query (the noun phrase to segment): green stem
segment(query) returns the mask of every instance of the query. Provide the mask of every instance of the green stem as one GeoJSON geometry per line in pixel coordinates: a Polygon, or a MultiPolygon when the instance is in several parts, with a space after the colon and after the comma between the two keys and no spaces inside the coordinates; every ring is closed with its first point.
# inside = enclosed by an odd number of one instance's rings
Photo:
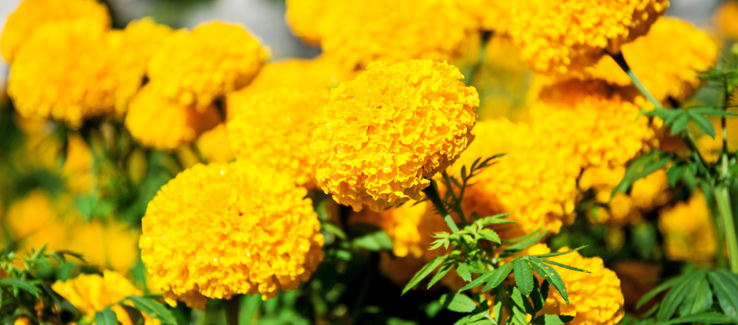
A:
{"type": "Polygon", "coordinates": [[[727,186],[723,185],[719,185],[715,192],[715,197],[720,215],[724,225],[730,259],[730,267],[732,272],[738,274],[738,237],[736,236],[736,232],[733,215],[731,207],[730,195],[727,186]]]}
{"type": "Polygon", "coordinates": [[[431,184],[423,190],[427,197],[434,205],[436,207],[451,231],[454,233],[458,233],[459,231],[458,227],[455,222],[446,208],[444,203],[441,198],[434,180],[431,180],[431,184]]]}
{"type": "Polygon", "coordinates": [[[230,325],[238,325],[239,323],[240,298],[240,295],[235,295],[230,298],[232,299],[225,300],[225,308],[227,324],[230,325]]]}
{"type": "Polygon", "coordinates": [[[621,51],[620,53],[614,54],[610,53],[610,55],[627,75],[631,80],[634,86],[657,108],[661,108],[663,107],[659,101],[648,91],[635,74],[630,68],[623,56],[621,51]]]}

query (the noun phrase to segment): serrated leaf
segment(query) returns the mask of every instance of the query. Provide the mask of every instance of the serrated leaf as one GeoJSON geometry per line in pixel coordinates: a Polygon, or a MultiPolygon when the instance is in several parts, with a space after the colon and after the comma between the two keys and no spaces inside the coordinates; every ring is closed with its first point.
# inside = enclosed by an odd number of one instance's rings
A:
{"type": "Polygon", "coordinates": [[[526,317],[525,308],[526,308],[522,294],[518,288],[519,287],[512,287],[511,297],[512,299],[513,305],[511,306],[513,311],[513,318],[517,324],[527,324],[526,317]]]}
{"type": "Polygon", "coordinates": [[[489,278],[487,283],[482,291],[485,292],[493,289],[500,285],[509,275],[513,269],[513,263],[507,263],[492,271],[493,273],[489,278]]]}
{"type": "Polygon", "coordinates": [[[96,313],[94,317],[94,321],[95,325],[118,325],[117,317],[115,313],[108,307],[106,307],[101,311],[96,313]]]}
{"type": "Polygon", "coordinates": [[[431,280],[429,282],[427,286],[428,290],[429,289],[444,277],[453,267],[453,262],[449,260],[441,266],[441,267],[431,280]]]}
{"type": "Polygon", "coordinates": [[[544,258],[536,258],[536,260],[540,260],[544,263],[551,265],[553,265],[566,269],[579,272],[587,273],[591,273],[591,272],[568,265],[557,262],[544,258]]]}
{"type": "Polygon", "coordinates": [[[461,313],[469,313],[475,310],[477,307],[476,303],[469,296],[462,294],[458,294],[451,293],[441,296],[441,303],[449,310],[461,313]]]}
{"type": "Polygon", "coordinates": [[[658,321],[667,321],[672,317],[690,289],[694,284],[706,275],[704,271],[698,271],[686,276],[683,281],[672,288],[666,295],[662,301],[656,316],[658,321]]]}
{"type": "Polygon", "coordinates": [[[402,291],[402,295],[403,295],[418,284],[424,279],[439,266],[444,262],[445,256],[440,256],[435,258],[430,261],[419,270],[408,283],[402,291]]]}
{"type": "Polygon", "coordinates": [[[714,139],[715,137],[715,131],[713,126],[711,122],[704,116],[698,113],[691,109],[688,113],[690,117],[695,124],[701,131],[709,136],[714,139]]]}
{"type": "Polygon", "coordinates": [[[706,312],[704,313],[698,314],[680,317],[669,321],[663,324],[682,324],[689,323],[712,324],[734,324],[738,322],[738,319],[723,314],[712,312],[706,312]]]}
{"type": "Polygon", "coordinates": [[[151,299],[142,297],[134,296],[130,296],[125,299],[131,300],[136,308],[148,315],[159,320],[165,324],[176,324],[176,320],[170,311],[163,305],[151,299]]]}
{"type": "Polygon", "coordinates": [[[8,286],[23,290],[31,294],[35,297],[38,297],[40,293],[41,293],[39,289],[32,285],[26,282],[19,279],[10,278],[6,279],[0,279],[0,286],[8,286]]]}
{"type": "Polygon", "coordinates": [[[698,114],[712,116],[738,116],[738,114],[728,112],[718,108],[714,107],[693,107],[689,109],[690,112],[694,112],[698,114]]]}
{"type": "Polygon", "coordinates": [[[471,273],[469,269],[469,265],[467,263],[463,262],[458,262],[456,266],[456,271],[459,276],[466,282],[472,281],[471,280],[471,273]]]}
{"type": "Polygon", "coordinates": [[[569,322],[574,319],[574,317],[565,315],[550,315],[542,315],[534,319],[531,323],[534,324],[556,325],[560,325],[565,324],[569,322]]]}
{"type": "Polygon", "coordinates": [[[516,283],[522,294],[529,297],[533,289],[533,285],[534,279],[531,266],[526,259],[522,258],[518,258],[513,261],[514,271],[514,276],[516,283]]]}
{"type": "Polygon", "coordinates": [[[460,289],[459,290],[458,292],[461,292],[479,286],[485,282],[491,277],[492,277],[497,269],[496,270],[490,271],[483,273],[460,289]]]}
{"type": "Polygon", "coordinates": [[[673,165],[668,169],[666,174],[668,183],[673,188],[676,184],[682,177],[687,170],[687,166],[685,165],[673,165]]]}
{"type": "Polygon", "coordinates": [[[494,231],[492,229],[484,228],[486,229],[482,229],[478,232],[480,236],[487,240],[495,243],[500,244],[501,242],[499,235],[494,231]]]}
{"type": "Polygon", "coordinates": [[[647,302],[653,298],[660,293],[670,288],[680,281],[681,277],[676,277],[678,278],[673,278],[666,281],[661,284],[647,293],[637,302],[636,306],[636,310],[643,306],[647,302]]]}
{"type": "Polygon", "coordinates": [[[578,251],[582,249],[587,247],[587,245],[584,245],[579,247],[565,251],[561,252],[553,252],[545,254],[533,255],[529,255],[529,257],[539,257],[537,258],[553,257],[563,255],[578,251]]]}
{"type": "Polygon", "coordinates": [[[533,268],[537,274],[550,283],[560,294],[567,304],[569,304],[569,301],[567,291],[562,279],[558,273],[553,267],[546,265],[541,262],[534,261],[530,263],[533,268]]]}
{"type": "Polygon", "coordinates": [[[353,242],[357,247],[371,251],[392,250],[392,241],[385,231],[378,230],[356,238],[353,242]]]}
{"type": "Polygon", "coordinates": [[[692,286],[690,290],[685,297],[684,301],[679,308],[679,315],[682,316],[697,314],[709,311],[713,303],[713,296],[707,277],[705,276],[692,286]]]}
{"type": "Polygon", "coordinates": [[[707,276],[708,280],[712,286],[713,292],[717,299],[724,313],[734,318],[738,318],[738,281],[732,281],[731,278],[735,280],[735,275],[727,271],[721,270],[709,272],[707,276]]]}

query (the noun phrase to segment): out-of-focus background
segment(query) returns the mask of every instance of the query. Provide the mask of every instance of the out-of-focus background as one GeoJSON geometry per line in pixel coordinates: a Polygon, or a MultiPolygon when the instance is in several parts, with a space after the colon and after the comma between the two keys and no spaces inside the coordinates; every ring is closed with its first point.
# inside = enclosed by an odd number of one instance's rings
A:
{"type": "MultiPolygon", "coordinates": [[[[285,7],[284,0],[105,0],[113,10],[116,27],[124,27],[126,22],[140,17],[151,16],[158,22],[177,27],[192,27],[201,22],[217,19],[242,23],[256,35],[260,37],[264,44],[271,48],[273,59],[288,57],[313,57],[319,53],[319,49],[304,44],[292,35],[284,20],[285,7]]],[[[706,25],[719,0],[671,0],[671,6],[667,14],[684,18],[699,26],[706,25]]],[[[0,26],[4,26],[5,19],[17,6],[21,0],[0,0],[0,26]]],[[[0,60],[0,75],[5,75],[8,67],[0,60]]]]}

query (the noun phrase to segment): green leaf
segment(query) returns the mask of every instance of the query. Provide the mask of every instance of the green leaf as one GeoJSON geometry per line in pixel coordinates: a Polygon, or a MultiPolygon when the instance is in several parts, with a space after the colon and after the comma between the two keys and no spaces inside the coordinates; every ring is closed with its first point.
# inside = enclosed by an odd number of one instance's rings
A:
{"type": "Polygon", "coordinates": [[[533,255],[529,255],[529,257],[539,257],[537,258],[551,257],[563,255],[578,251],[582,249],[587,247],[587,245],[584,245],[579,247],[565,251],[561,252],[553,252],[545,254],[533,255]]]}
{"type": "MultiPolygon", "coordinates": [[[[539,311],[544,307],[546,298],[547,297],[547,293],[546,291],[546,296],[543,295],[540,288],[537,280],[534,280],[533,283],[534,287],[532,292],[530,296],[530,298],[533,304],[533,308],[534,312],[533,314],[538,312],[539,311]]],[[[549,282],[543,281],[544,284],[547,284],[549,282]]]]}
{"type": "Polygon", "coordinates": [[[321,229],[323,229],[328,232],[333,234],[337,237],[343,240],[344,240],[348,239],[344,231],[337,226],[330,222],[323,222],[321,225],[321,229]]]}
{"type": "Polygon", "coordinates": [[[671,129],[671,135],[676,135],[680,133],[685,130],[690,120],[690,116],[685,111],[679,111],[684,113],[683,114],[679,114],[674,120],[670,127],[671,129]]]}
{"type": "Polygon", "coordinates": [[[575,318],[573,316],[561,315],[541,315],[533,320],[531,323],[534,324],[556,325],[560,325],[565,324],[569,322],[575,318]]]}
{"type": "Polygon", "coordinates": [[[489,313],[489,311],[488,310],[484,310],[474,314],[468,315],[455,322],[454,325],[463,325],[474,324],[475,322],[485,318],[489,313]]]}
{"type": "Polygon", "coordinates": [[[505,224],[516,223],[513,221],[505,218],[510,215],[508,214],[510,213],[506,213],[502,214],[499,214],[478,219],[473,223],[477,224],[480,228],[483,228],[487,226],[501,224],[505,224]]]}
{"type": "Polygon", "coordinates": [[[483,273],[479,276],[460,289],[459,289],[458,293],[478,286],[485,282],[496,273],[494,272],[500,269],[495,269],[497,270],[494,270],[483,273]]]}
{"type": "Polygon", "coordinates": [[[514,277],[517,285],[523,295],[529,296],[533,289],[533,285],[534,279],[531,266],[526,259],[522,258],[517,258],[513,261],[514,271],[514,277]]]}
{"type": "Polygon", "coordinates": [[[40,293],[41,293],[39,289],[25,281],[19,279],[11,278],[6,279],[0,279],[0,286],[8,286],[20,289],[25,291],[31,294],[35,297],[38,297],[40,293]]]}
{"type": "Polygon", "coordinates": [[[671,187],[674,187],[678,181],[682,178],[684,174],[687,170],[687,166],[685,165],[673,165],[668,169],[667,174],[666,172],[668,182],[671,187]]]}
{"type": "Polygon", "coordinates": [[[485,292],[493,289],[500,285],[509,275],[513,269],[513,263],[507,263],[492,271],[493,274],[489,278],[487,283],[482,291],[485,292]]]}
{"type": "Polygon", "coordinates": [[[738,319],[722,314],[714,312],[707,312],[699,314],[691,315],[676,318],[663,324],[680,324],[689,323],[712,324],[735,324],[738,320],[738,319]]]}
{"type": "Polygon", "coordinates": [[[689,109],[690,112],[694,112],[698,114],[712,116],[738,116],[738,114],[728,112],[718,108],[714,107],[693,107],[689,109]]]}
{"type": "Polygon", "coordinates": [[[468,282],[472,280],[472,278],[471,273],[469,269],[469,265],[465,262],[458,262],[456,266],[456,271],[459,276],[466,282],[468,282]]]}
{"type": "Polygon", "coordinates": [[[666,295],[662,301],[656,316],[658,321],[666,321],[672,317],[690,289],[697,281],[706,276],[705,271],[697,271],[686,276],[683,281],[672,288],[666,295]]]}
{"type": "Polygon", "coordinates": [[[684,301],[679,308],[679,315],[684,316],[702,313],[708,311],[711,307],[713,303],[713,296],[707,277],[705,276],[692,286],[690,290],[685,297],[684,301]]]}
{"type": "Polygon", "coordinates": [[[552,267],[536,261],[534,261],[530,264],[536,272],[536,273],[550,283],[560,294],[567,304],[569,303],[568,295],[563,281],[557,271],[552,267]]]}
{"type": "Polygon", "coordinates": [[[636,310],[641,308],[644,304],[652,299],[660,293],[670,288],[680,281],[682,277],[676,277],[678,278],[673,278],[666,281],[661,284],[647,293],[637,302],[636,306],[636,310]]]}
{"type": "Polygon", "coordinates": [[[713,138],[715,138],[715,131],[713,126],[711,122],[704,116],[692,110],[691,109],[688,113],[690,117],[697,127],[704,133],[708,135],[713,138]]]}
{"type": "Polygon", "coordinates": [[[357,247],[371,251],[392,250],[392,241],[385,231],[378,230],[356,238],[353,242],[357,247]]]}
{"type": "Polygon", "coordinates": [[[408,283],[402,291],[402,296],[408,291],[414,287],[424,279],[434,270],[443,263],[446,257],[444,256],[440,256],[435,258],[430,261],[419,270],[408,283]]]}
{"type": "Polygon", "coordinates": [[[716,297],[724,313],[734,318],[738,318],[738,281],[735,280],[736,275],[724,270],[713,271],[708,273],[708,280],[712,286],[714,294],[716,297]]]}
{"type": "Polygon", "coordinates": [[[165,324],[176,324],[176,320],[170,311],[163,305],[151,299],[142,297],[134,296],[130,296],[125,299],[131,300],[136,308],[148,315],[159,320],[165,324]]]}
{"type": "Polygon", "coordinates": [[[469,313],[475,310],[477,307],[476,303],[469,296],[462,294],[458,294],[451,293],[441,296],[441,303],[449,310],[461,313],[469,313]]]}
{"type": "Polygon", "coordinates": [[[568,265],[560,263],[550,260],[543,258],[536,258],[536,260],[540,260],[544,263],[551,265],[553,265],[566,269],[579,272],[587,273],[591,273],[591,272],[568,265]]]}
{"type": "Polygon", "coordinates": [[[624,176],[620,183],[614,188],[611,196],[613,196],[619,192],[626,193],[636,181],[651,174],[652,173],[662,168],[671,161],[671,157],[664,153],[656,150],[640,156],[632,161],[627,168],[624,176]]]}
{"type": "Polygon", "coordinates": [[[513,314],[513,318],[516,324],[527,324],[526,317],[526,313],[523,311],[526,309],[525,300],[522,295],[518,287],[512,287],[512,291],[511,296],[513,303],[512,308],[513,314]]]}
{"type": "Polygon", "coordinates": [[[480,236],[487,240],[495,243],[500,244],[501,242],[499,235],[493,230],[491,229],[486,228],[480,230],[479,233],[480,236]]]}
{"type": "Polygon", "coordinates": [[[439,281],[452,269],[453,265],[454,265],[453,260],[447,260],[441,267],[431,280],[429,282],[427,286],[428,290],[429,289],[439,281]]]}
{"type": "Polygon", "coordinates": [[[118,325],[117,317],[115,313],[108,307],[106,307],[101,311],[96,313],[94,317],[94,321],[95,325],[118,325]]]}

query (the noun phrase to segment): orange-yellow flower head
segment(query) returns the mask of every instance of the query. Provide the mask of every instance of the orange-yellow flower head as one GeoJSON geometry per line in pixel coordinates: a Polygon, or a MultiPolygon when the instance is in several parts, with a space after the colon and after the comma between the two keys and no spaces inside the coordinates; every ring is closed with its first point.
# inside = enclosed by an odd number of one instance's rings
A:
{"type": "MultiPolygon", "coordinates": [[[[482,217],[501,213],[510,213],[509,219],[515,221],[522,232],[529,233],[540,228],[557,234],[563,225],[571,224],[575,217],[574,207],[578,193],[576,186],[576,179],[579,174],[580,167],[576,159],[571,159],[572,150],[550,145],[552,139],[562,136],[554,133],[545,134],[526,124],[514,123],[502,119],[479,122],[475,128],[475,141],[455,164],[451,171],[455,173],[461,170],[462,164],[468,169],[477,158],[485,159],[497,154],[506,153],[493,164],[473,179],[473,184],[464,195],[464,208],[467,213],[478,212],[482,217]]],[[[508,236],[503,231],[501,236],[508,236]]]]}
{"type": "MultiPolygon", "coordinates": [[[[574,316],[573,320],[566,324],[583,325],[616,325],[624,318],[624,299],[621,289],[621,283],[615,272],[604,267],[602,259],[598,257],[587,258],[583,257],[577,252],[548,258],[552,261],[576,267],[591,272],[587,273],[569,270],[553,266],[542,266],[546,267],[553,267],[561,277],[566,287],[570,304],[566,303],[560,295],[552,289],[542,311],[547,314],[556,314],[574,316]]],[[[551,251],[543,244],[538,244],[528,249],[531,254],[543,254],[551,251]]],[[[559,251],[567,251],[568,247],[563,247],[559,251]]]]}
{"type": "Polygon", "coordinates": [[[230,142],[227,130],[225,124],[222,123],[212,129],[201,134],[196,141],[196,145],[199,152],[207,162],[226,163],[231,161],[234,157],[230,146],[230,142]]]}
{"type": "Polygon", "coordinates": [[[577,71],[594,64],[607,52],[618,53],[622,45],[646,33],[651,24],[665,11],[669,4],[669,0],[623,0],[619,1],[609,0],[566,0],[560,1],[538,0],[521,0],[516,2],[511,11],[509,33],[514,41],[521,47],[523,57],[535,71],[551,74],[564,74],[577,71]]]}
{"type": "Polygon", "coordinates": [[[331,91],[330,99],[318,121],[311,145],[316,162],[316,178],[319,186],[332,195],[338,203],[352,206],[357,211],[365,204],[376,211],[413,199],[420,199],[420,192],[431,183],[428,179],[454,162],[473,139],[472,130],[476,120],[479,101],[476,89],[466,86],[460,81],[463,77],[456,67],[429,60],[413,60],[394,64],[379,62],[371,65],[353,81],[343,83],[331,91]]]}
{"type": "Polygon", "coordinates": [[[318,45],[321,39],[318,27],[322,20],[322,15],[330,2],[326,0],[286,0],[286,10],[285,19],[292,32],[302,40],[310,44],[318,45]]]}
{"type": "Polygon", "coordinates": [[[571,81],[556,84],[543,90],[538,100],[531,106],[530,113],[532,121],[536,128],[543,129],[546,134],[557,134],[555,146],[573,148],[575,155],[569,159],[582,160],[582,167],[597,166],[623,166],[638,154],[656,145],[654,130],[650,126],[647,118],[640,113],[640,107],[646,106],[643,97],[633,97],[629,89],[613,88],[602,82],[587,82],[571,81]],[[629,92],[619,93],[625,89],[629,92]]]}
{"type": "Polygon", "coordinates": [[[80,20],[84,20],[94,28],[109,28],[111,21],[107,8],[103,4],[95,0],[23,0],[13,13],[9,15],[3,29],[0,39],[0,50],[6,62],[13,62],[17,53],[31,37],[37,29],[48,24],[80,20]]]}
{"type": "MultiPolygon", "coordinates": [[[[658,99],[662,101],[670,97],[679,101],[687,99],[701,85],[700,74],[707,70],[715,64],[718,56],[718,45],[708,34],[696,28],[689,23],[676,18],[662,17],[656,21],[646,35],[622,46],[622,53],[632,70],[639,78],[645,87],[658,99]],[[671,42],[676,38],[679,42],[671,42]]],[[[611,83],[623,86],[627,86],[632,84],[629,78],[612,58],[604,57],[592,69],[586,69],[584,75],[594,78],[605,80],[611,83]]]]}
{"type": "MultiPolygon", "coordinates": [[[[113,271],[104,270],[102,276],[98,274],[82,274],[72,279],[65,281],[57,281],[52,285],[52,289],[70,303],[91,321],[97,312],[101,312],[107,305],[116,315],[117,321],[124,325],[134,324],[125,308],[116,303],[129,296],[139,296],[144,293],[135,287],[131,282],[121,274],[113,271]]],[[[143,313],[145,325],[157,325],[162,323],[147,314],[143,313]]],[[[126,305],[133,305],[133,303],[127,300],[126,305]]]]}
{"type": "Polygon", "coordinates": [[[720,4],[713,17],[714,22],[717,26],[724,37],[731,39],[738,39],[738,4],[734,1],[725,1],[720,4]]]}
{"type": "Polygon", "coordinates": [[[316,126],[316,119],[328,101],[329,91],[324,89],[318,90],[302,90],[282,89],[257,93],[251,96],[238,107],[231,107],[235,114],[232,120],[228,122],[227,127],[232,149],[237,160],[264,165],[291,176],[298,185],[311,187],[314,183],[315,172],[311,162],[312,154],[310,147],[311,136],[316,126]]]}
{"type": "Polygon", "coordinates": [[[185,107],[158,94],[155,89],[147,85],[132,100],[125,122],[127,128],[135,140],[145,146],[161,150],[172,150],[195,139],[199,134],[217,125],[220,120],[218,113],[214,106],[207,106],[204,111],[199,112],[193,108],[185,107]]]}
{"type": "Polygon", "coordinates": [[[382,0],[359,0],[355,1],[328,1],[318,25],[318,30],[322,48],[326,56],[335,58],[348,68],[362,68],[377,60],[385,60],[395,62],[413,59],[449,60],[463,54],[465,47],[472,37],[477,37],[477,21],[468,13],[457,6],[454,1],[440,0],[406,1],[382,0]]]}
{"type": "Polygon", "coordinates": [[[295,289],[302,281],[306,281],[322,259],[323,236],[320,232],[320,223],[305,189],[296,186],[291,177],[272,170],[241,163],[197,165],[182,172],[162,188],[149,205],[142,223],[143,233],[140,240],[141,258],[152,277],[153,282],[167,297],[182,300],[192,307],[204,309],[206,297],[227,299],[236,294],[261,294],[268,298],[274,297],[278,291],[295,289]]]}
{"type": "Polygon", "coordinates": [[[194,106],[201,110],[211,104],[213,100],[227,93],[241,88],[248,84],[258,72],[268,55],[257,39],[241,26],[216,21],[202,24],[190,31],[182,30],[175,31],[153,55],[149,64],[148,72],[152,86],[167,97],[185,106],[194,106]]]}
{"type": "Polygon", "coordinates": [[[458,5],[464,10],[476,18],[480,23],[482,29],[492,31],[497,35],[507,34],[509,28],[511,11],[516,1],[482,0],[457,0],[458,5]]]}
{"type": "Polygon", "coordinates": [[[121,60],[120,55],[124,49],[123,44],[120,39],[89,20],[80,20],[71,22],[48,24],[36,29],[32,36],[17,53],[10,72],[8,91],[18,110],[24,116],[51,117],[76,127],[86,118],[111,112],[118,107],[122,109],[142,85],[143,77],[141,72],[133,69],[127,60],[121,60]]]}
{"type": "Polygon", "coordinates": [[[667,259],[703,263],[711,261],[715,254],[718,242],[714,222],[705,197],[701,192],[697,192],[686,202],[680,202],[671,207],[662,209],[659,213],[659,228],[664,237],[664,248],[667,259]]]}

